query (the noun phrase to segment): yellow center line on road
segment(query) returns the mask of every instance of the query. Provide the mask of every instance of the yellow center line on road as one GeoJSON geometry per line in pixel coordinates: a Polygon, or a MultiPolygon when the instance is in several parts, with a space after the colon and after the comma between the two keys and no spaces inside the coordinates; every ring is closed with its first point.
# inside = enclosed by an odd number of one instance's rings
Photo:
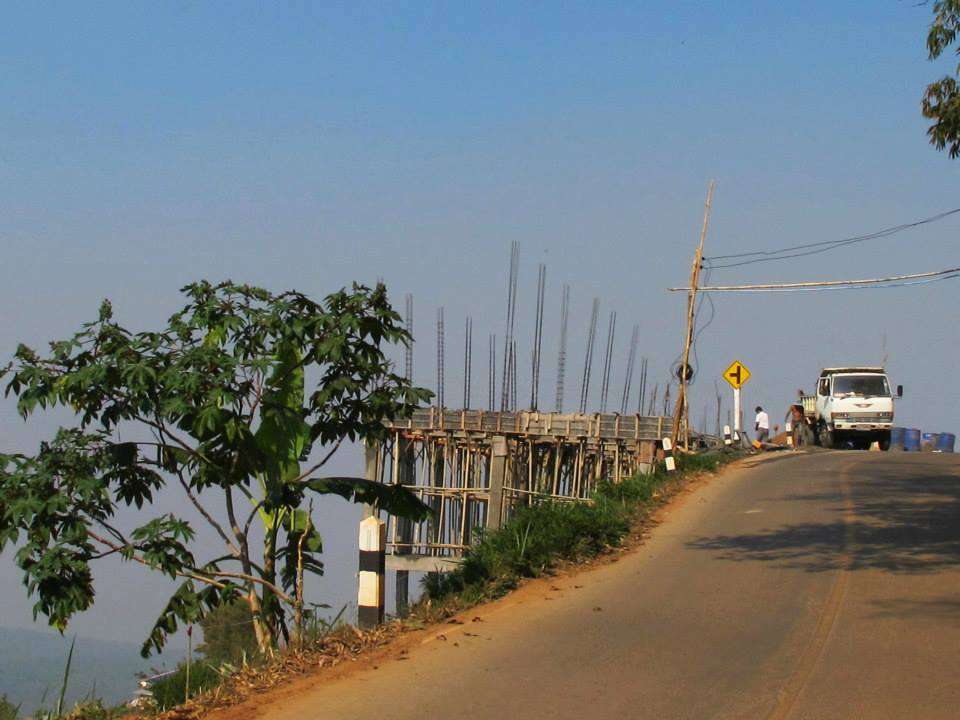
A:
{"type": "Polygon", "coordinates": [[[787,683],[778,693],[776,704],[765,720],[787,720],[791,714],[818,665],[828,644],[834,629],[848,588],[851,565],[851,550],[853,543],[855,513],[852,497],[850,471],[857,462],[853,461],[843,466],[840,472],[844,497],[843,520],[844,524],[843,543],[840,566],[836,572],[828,595],[815,630],[795,669],[787,683]]]}

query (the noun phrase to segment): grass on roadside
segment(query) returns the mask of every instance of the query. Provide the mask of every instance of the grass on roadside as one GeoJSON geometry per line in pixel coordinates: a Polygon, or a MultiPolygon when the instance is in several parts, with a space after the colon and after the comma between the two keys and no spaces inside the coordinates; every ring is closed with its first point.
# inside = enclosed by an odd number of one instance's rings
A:
{"type": "Polygon", "coordinates": [[[693,473],[713,472],[734,456],[725,452],[677,456],[677,473],[669,474],[660,468],[651,473],[639,473],[617,484],[606,481],[598,484],[590,503],[544,502],[519,508],[501,529],[484,534],[466,554],[460,568],[448,573],[427,575],[424,580],[425,599],[432,605],[437,602],[468,606],[489,598],[498,597],[515,587],[521,579],[536,577],[550,571],[560,563],[590,558],[621,544],[639,515],[650,510],[656,498],[671,484],[693,473]]]}
{"type": "MultiPolygon", "coordinates": [[[[186,686],[186,663],[180,663],[174,672],[152,682],[150,686],[150,690],[157,710],[163,711],[183,703],[187,699],[186,686]]],[[[222,680],[222,675],[216,666],[208,662],[196,661],[191,664],[190,671],[190,696],[196,695],[219,685],[222,680]]]]}

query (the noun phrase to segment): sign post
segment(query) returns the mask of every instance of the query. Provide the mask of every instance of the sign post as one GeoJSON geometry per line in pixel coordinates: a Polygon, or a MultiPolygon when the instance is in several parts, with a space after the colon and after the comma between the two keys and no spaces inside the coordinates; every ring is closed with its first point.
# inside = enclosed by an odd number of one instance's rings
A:
{"type": "Polygon", "coordinates": [[[734,430],[737,441],[739,441],[742,430],[741,416],[742,412],[741,407],[741,387],[750,379],[751,373],[747,367],[739,361],[734,361],[723,373],[724,379],[732,386],[734,393],[734,430]]]}

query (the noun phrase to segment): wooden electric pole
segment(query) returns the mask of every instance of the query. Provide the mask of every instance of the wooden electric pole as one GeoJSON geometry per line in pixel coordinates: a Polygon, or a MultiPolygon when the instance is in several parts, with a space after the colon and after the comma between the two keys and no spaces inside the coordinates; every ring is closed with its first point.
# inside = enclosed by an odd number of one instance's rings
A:
{"type": "Polygon", "coordinates": [[[708,225],[715,182],[711,180],[708,189],[701,232],[692,267],[688,296],[687,325],[681,363],[679,371],[679,390],[675,411],[672,432],[673,447],[677,446],[681,430],[684,429],[684,448],[689,450],[689,415],[688,410],[689,402],[687,390],[688,375],[690,375],[689,358],[695,330],[695,318],[697,291],[703,255],[703,251],[708,225]]]}

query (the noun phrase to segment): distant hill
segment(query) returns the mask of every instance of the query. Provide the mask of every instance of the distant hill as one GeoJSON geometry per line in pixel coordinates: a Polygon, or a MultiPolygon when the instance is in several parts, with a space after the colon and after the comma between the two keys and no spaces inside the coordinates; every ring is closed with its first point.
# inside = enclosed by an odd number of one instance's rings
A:
{"type": "MultiPolygon", "coordinates": [[[[49,707],[56,703],[72,637],[38,631],[0,627],[0,695],[5,694],[15,704],[22,703],[22,715],[34,711],[41,703],[46,692],[45,706],[49,707]]],[[[86,696],[94,689],[96,696],[111,704],[122,702],[130,698],[137,685],[137,673],[164,665],[160,658],[142,659],[139,655],[139,645],[131,643],[108,642],[77,637],[67,696],[70,704],[86,696]]],[[[168,666],[175,664],[176,660],[171,657],[164,662],[168,666]]]]}

